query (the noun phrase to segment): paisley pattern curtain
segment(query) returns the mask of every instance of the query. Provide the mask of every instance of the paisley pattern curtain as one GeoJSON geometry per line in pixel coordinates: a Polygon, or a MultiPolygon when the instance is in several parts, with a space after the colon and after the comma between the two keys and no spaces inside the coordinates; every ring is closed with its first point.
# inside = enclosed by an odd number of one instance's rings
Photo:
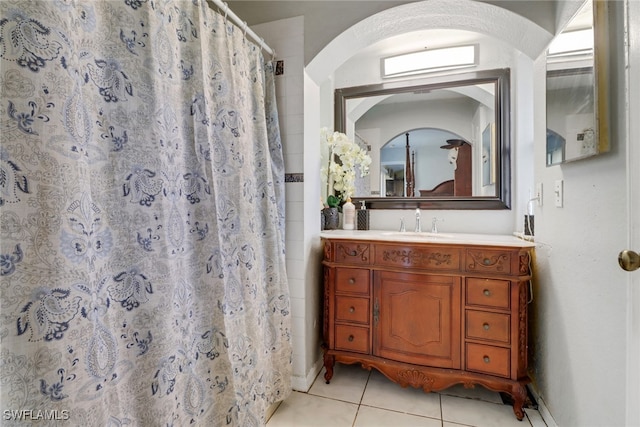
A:
{"type": "Polygon", "coordinates": [[[2,425],[24,425],[24,420],[48,420],[48,425],[99,426],[250,426],[264,424],[265,408],[290,393],[291,335],[289,299],[284,260],[284,174],[271,65],[265,64],[259,47],[247,40],[241,30],[202,1],[136,0],[87,1],[79,0],[11,1],[0,1],[0,301],[0,374],[2,425]]]}

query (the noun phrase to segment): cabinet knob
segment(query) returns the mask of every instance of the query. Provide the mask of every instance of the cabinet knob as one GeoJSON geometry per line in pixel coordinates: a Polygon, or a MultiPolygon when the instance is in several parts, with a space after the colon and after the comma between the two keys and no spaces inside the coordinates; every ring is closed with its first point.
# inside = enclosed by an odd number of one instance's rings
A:
{"type": "Polygon", "coordinates": [[[484,289],[483,294],[486,296],[490,296],[491,294],[490,290],[486,289],[484,289]]]}
{"type": "Polygon", "coordinates": [[[490,357],[485,355],[483,358],[484,363],[490,363],[490,357]]]}
{"type": "Polygon", "coordinates": [[[490,325],[488,323],[484,323],[483,325],[483,329],[488,331],[490,329],[490,325]]]}
{"type": "Polygon", "coordinates": [[[349,312],[352,313],[356,312],[355,311],[355,309],[353,306],[349,308],[349,312]]]}
{"type": "Polygon", "coordinates": [[[350,342],[354,341],[354,337],[355,336],[351,335],[348,337],[348,341],[350,342]]]}
{"type": "Polygon", "coordinates": [[[355,284],[355,278],[350,278],[348,282],[350,283],[348,284],[355,284]]]}

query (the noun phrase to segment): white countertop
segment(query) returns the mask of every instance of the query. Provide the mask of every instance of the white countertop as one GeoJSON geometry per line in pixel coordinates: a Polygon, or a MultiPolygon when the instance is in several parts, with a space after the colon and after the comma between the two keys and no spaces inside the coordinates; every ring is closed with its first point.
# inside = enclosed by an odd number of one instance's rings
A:
{"type": "Polygon", "coordinates": [[[384,230],[339,230],[327,230],[321,231],[320,236],[324,238],[353,239],[398,242],[431,243],[466,245],[484,245],[518,247],[535,247],[535,242],[526,240],[511,235],[479,234],[453,233],[407,232],[384,230]]]}

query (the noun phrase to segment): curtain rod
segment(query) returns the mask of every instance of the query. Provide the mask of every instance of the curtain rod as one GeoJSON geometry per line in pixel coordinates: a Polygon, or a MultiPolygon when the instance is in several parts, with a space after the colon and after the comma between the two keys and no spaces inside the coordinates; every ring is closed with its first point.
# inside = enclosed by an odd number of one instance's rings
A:
{"type": "Polygon", "coordinates": [[[248,27],[247,22],[240,19],[229,7],[227,3],[222,0],[210,0],[224,13],[225,17],[228,16],[232,18],[245,33],[250,35],[260,46],[262,49],[275,58],[275,51],[265,43],[263,38],[259,37],[255,32],[248,27]]]}

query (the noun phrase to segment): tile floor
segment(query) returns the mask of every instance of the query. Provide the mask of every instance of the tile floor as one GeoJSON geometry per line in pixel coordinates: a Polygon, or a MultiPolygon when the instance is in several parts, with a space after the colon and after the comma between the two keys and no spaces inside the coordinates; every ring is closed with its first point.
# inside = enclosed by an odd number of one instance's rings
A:
{"type": "Polygon", "coordinates": [[[499,394],[480,387],[465,389],[461,386],[456,386],[438,393],[428,393],[409,387],[405,389],[390,381],[376,370],[368,371],[357,365],[348,365],[336,364],[333,377],[330,384],[325,384],[323,368],[308,393],[294,392],[277,408],[267,423],[267,427],[304,427],[308,426],[329,427],[458,427],[463,426],[486,427],[547,427],[537,410],[527,408],[525,417],[521,423],[515,418],[511,406],[503,404],[499,394]]]}

